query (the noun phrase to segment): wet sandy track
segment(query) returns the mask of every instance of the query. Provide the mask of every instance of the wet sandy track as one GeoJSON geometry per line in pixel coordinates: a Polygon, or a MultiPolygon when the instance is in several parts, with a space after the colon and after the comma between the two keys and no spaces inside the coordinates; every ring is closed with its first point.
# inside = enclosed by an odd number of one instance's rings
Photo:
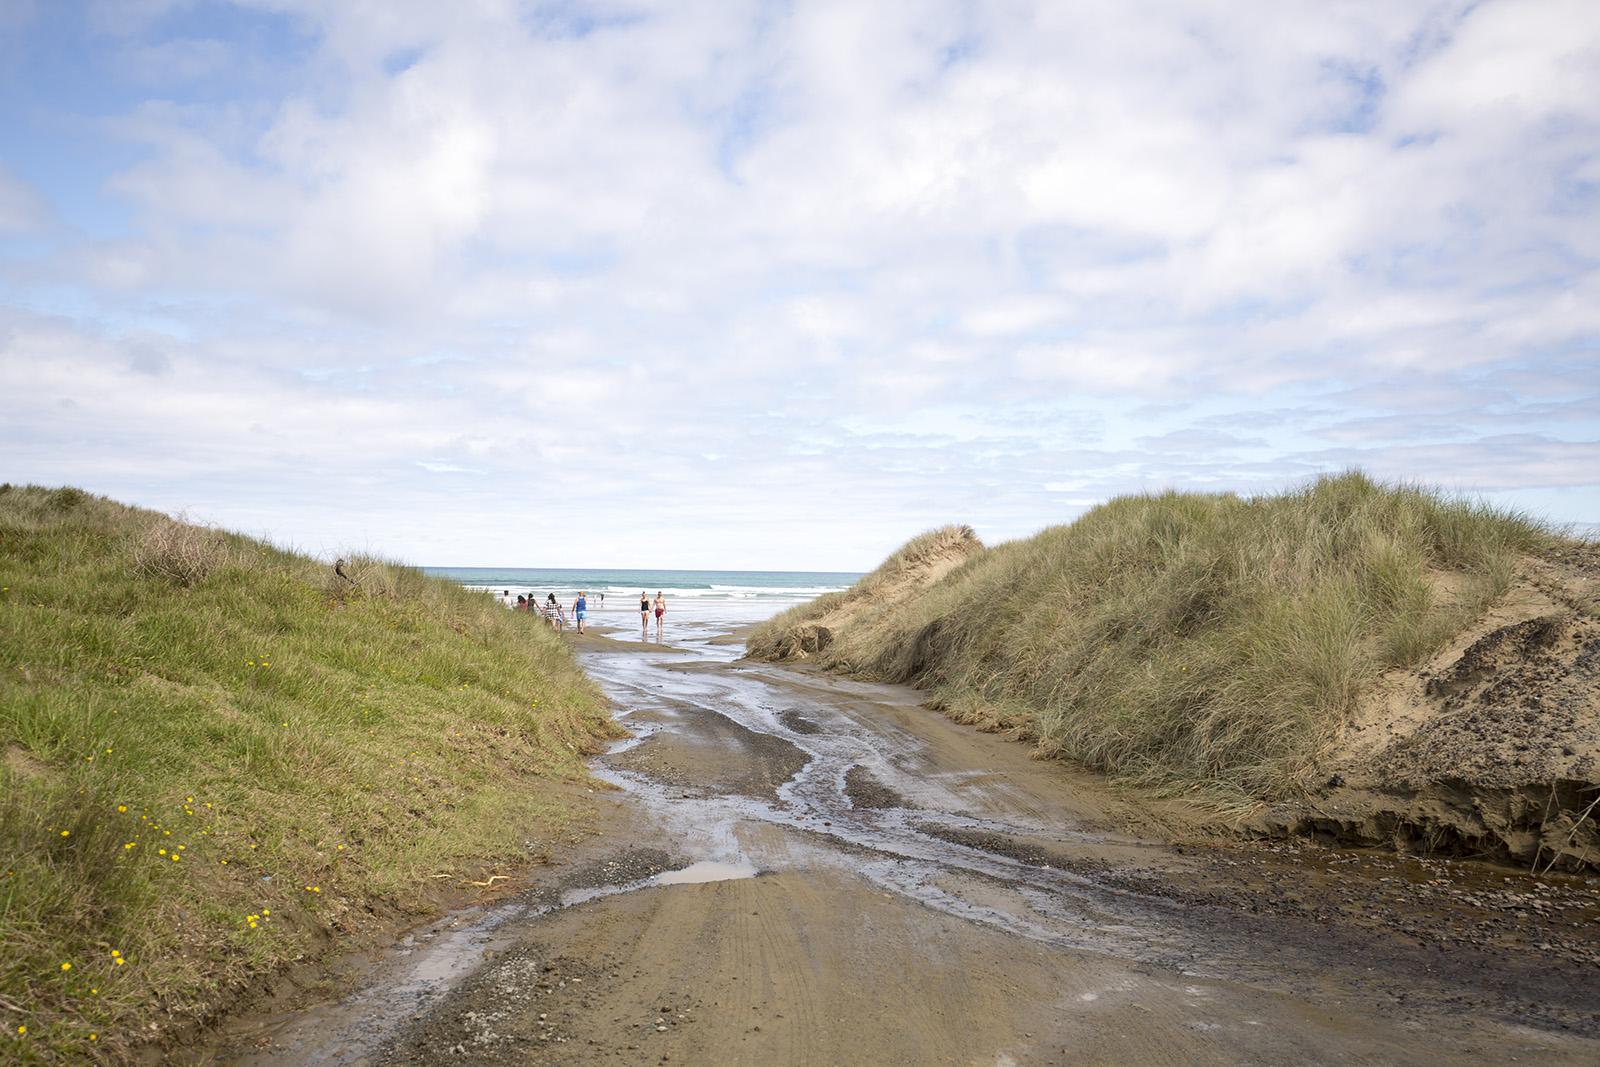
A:
{"type": "Polygon", "coordinates": [[[1197,841],[1190,811],[1111,793],[1097,779],[921,709],[912,691],[733,660],[738,650],[691,639],[690,651],[586,651],[585,662],[639,737],[601,760],[600,771],[626,790],[604,803],[600,834],[516,900],[424,929],[350,1000],[305,1022],[243,1036],[260,1044],[237,1067],[290,1064],[597,1063],[1468,1063],[1600,1061],[1600,894],[1580,880],[1329,850],[1197,841]],[[760,871],[756,878],[658,885],[663,869],[709,861],[760,871]]]}

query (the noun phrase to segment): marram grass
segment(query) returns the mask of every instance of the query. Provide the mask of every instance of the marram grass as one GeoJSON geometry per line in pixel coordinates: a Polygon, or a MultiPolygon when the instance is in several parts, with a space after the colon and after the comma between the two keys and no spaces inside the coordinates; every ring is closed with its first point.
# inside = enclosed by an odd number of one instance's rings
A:
{"type": "Polygon", "coordinates": [[[139,1040],[207,1014],[237,986],[370,921],[370,910],[423,910],[437,887],[464,880],[477,863],[512,864],[527,857],[527,839],[557,832],[571,813],[566,796],[588,780],[583,755],[616,731],[602,699],[543,621],[508,612],[491,598],[382,560],[354,557],[341,578],[327,564],[237,535],[185,524],[70,489],[0,488],[0,1035],[0,1063],[119,1062],[139,1040]]]}
{"type": "Polygon", "coordinates": [[[751,632],[751,654],[773,654],[784,631],[859,600],[853,620],[838,627],[817,659],[827,667],[924,687],[956,718],[1038,740],[1041,749],[1167,794],[1189,793],[1232,807],[1281,797],[1301,787],[1345,718],[1384,668],[1418,665],[1456,636],[1509,587],[1519,555],[1549,543],[1556,535],[1528,518],[1410,486],[1386,486],[1354,471],[1284,493],[1250,498],[1173,492],[1114,499],[1067,526],[1052,527],[1027,540],[968,550],[966,561],[939,580],[877,603],[868,587],[926,543],[960,541],[958,528],[922,535],[854,589],[781,615],[751,632]]]}

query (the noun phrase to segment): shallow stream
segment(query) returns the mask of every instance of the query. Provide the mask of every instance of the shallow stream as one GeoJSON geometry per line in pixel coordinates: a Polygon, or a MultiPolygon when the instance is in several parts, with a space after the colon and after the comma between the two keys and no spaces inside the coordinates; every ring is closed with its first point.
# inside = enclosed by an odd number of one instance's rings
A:
{"type": "Polygon", "coordinates": [[[1584,960],[1593,954],[1600,899],[1585,883],[1451,864],[1418,864],[1380,855],[1174,843],[1181,809],[1142,804],[1059,762],[1033,760],[1029,748],[958,726],[921,708],[915,691],[746,661],[728,634],[747,619],[674,613],[663,642],[641,641],[624,625],[606,643],[589,640],[580,658],[635,736],[596,761],[596,774],[622,788],[637,829],[612,858],[561,892],[446,917],[411,934],[358,979],[356,991],[340,1002],[257,1023],[209,1061],[239,1067],[340,1067],[383,1062],[381,1052],[483,964],[515,945],[539,916],[601,897],[669,885],[781,874],[863,880],[879,893],[1043,947],[1093,953],[1184,980],[1229,983],[1311,1001],[1357,995],[1397,1022],[1420,1010],[1510,1012],[1519,1020],[1590,1033],[1600,1029],[1600,998],[1573,985],[1600,977],[1584,960]],[[1514,928],[1491,946],[1490,889],[1549,923],[1528,936],[1569,939],[1495,977],[1462,978],[1492,956],[1526,942],[1514,928]],[[1435,931],[1456,930],[1457,967],[1435,956],[1452,939],[1435,931]],[[1472,912],[1440,886],[1472,886],[1472,912]]]}

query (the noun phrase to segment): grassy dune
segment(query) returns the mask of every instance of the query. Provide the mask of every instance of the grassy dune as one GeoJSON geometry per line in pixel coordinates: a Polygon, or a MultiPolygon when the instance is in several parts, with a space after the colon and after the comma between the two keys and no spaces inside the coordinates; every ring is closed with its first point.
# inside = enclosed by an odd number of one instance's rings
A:
{"type": "Polygon", "coordinates": [[[1418,664],[1460,632],[1509,587],[1519,555],[1549,543],[1555,535],[1530,519],[1410,486],[1384,486],[1354,471],[1283,494],[1258,497],[1169,493],[1115,499],[1066,526],[991,548],[965,544],[972,532],[954,527],[920,536],[854,589],[779,617],[752,632],[751,654],[777,657],[807,625],[829,631],[814,659],[830,668],[931,688],[937,701],[961,720],[1038,739],[1041,748],[1168,794],[1194,793],[1228,805],[1280,797],[1298,787],[1361,693],[1388,667],[1418,664]],[[965,561],[935,581],[914,584],[893,578],[940,551],[959,552],[965,561]]]}
{"type": "Polygon", "coordinates": [[[558,832],[587,773],[581,755],[615,730],[602,699],[546,625],[414,569],[364,557],[347,563],[348,581],[323,563],[244,537],[185,524],[69,489],[4,486],[0,496],[0,906],[0,1062],[114,1062],[154,1030],[203,1016],[240,984],[373,922],[373,913],[423,910],[440,885],[455,886],[481,867],[526,859],[528,838],[558,832]]]}

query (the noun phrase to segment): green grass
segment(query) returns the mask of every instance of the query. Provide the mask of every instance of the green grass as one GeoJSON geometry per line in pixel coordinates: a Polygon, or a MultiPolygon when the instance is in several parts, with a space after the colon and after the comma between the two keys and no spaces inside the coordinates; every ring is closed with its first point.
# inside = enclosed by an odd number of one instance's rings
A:
{"type": "Polygon", "coordinates": [[[356,556],[346,566],[350,582],[324,564],[249,538],[189,525],[69,489],[0,487],[0,998],[0,1063],[119,1062],[154,1025],[204,1018],[241,983],[371,924],[373,911],[418,913],[471,870],[526,860],[529,836],[559,832],[588,776],[583,756],[617,731],[601,697],[543,621],[505,611],[494,599],[383,560],[356,556]]]}
{"type": "MultiPolygon", "coordinates": [[[[787,630],[854,603],[856,613],[817,657],[823,665],[877,679],[918,684],[961,720],[1035,739],[1043,749],[1170,795],[1185,793],[1239,807],[1299,790],[1342,722],[1384,668],[1418,665],[1460,633],[1509,587],[1520,555],[1550,543],[1556,535],[1528,518],[1412,486],[1385,486],[1352,471],[1286,493],[1249,498],[1172,492],[1115,499],[1069,525],[1050,528],[1029,539],[978,550],[942,579],[895,598],[875,598],[866,585],[887,580],[881,573],[827,602],[809,604],[757,628],[749,638],[752,655],[771,654],[787,630]]],[[[908,547],[912,554],[930,538],[958,539],[959,528],[924,535],[908,547]]]]}

